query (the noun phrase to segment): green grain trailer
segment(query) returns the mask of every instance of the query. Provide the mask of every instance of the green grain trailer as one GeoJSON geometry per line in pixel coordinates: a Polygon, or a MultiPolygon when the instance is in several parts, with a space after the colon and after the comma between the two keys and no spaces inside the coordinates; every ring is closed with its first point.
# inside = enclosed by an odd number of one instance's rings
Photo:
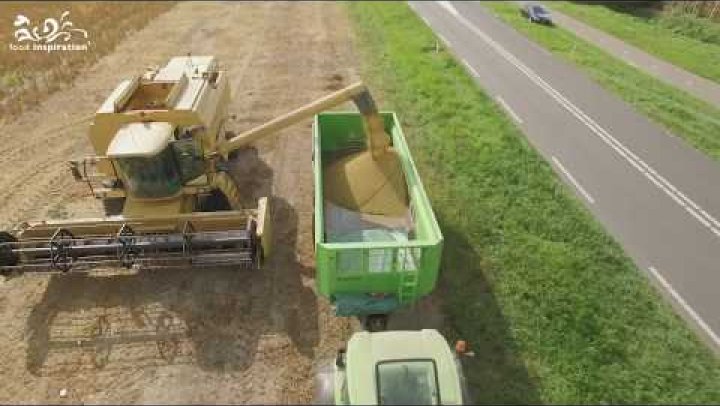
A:
{"type": "Polygon", "coordinates": [[[314,233],[316,256],[316,276],[318,292],[332,300],[337,316],[361,316],[370,330],[385,329],[388,314],[402,306],[410,304],[432,291],[436,283],[441,257],[443,238],[406,143],[398,118],[393,112],[381,112],[386,131],[392,138],[393,146],[400,157],[407,184],[410,201],[409,213],[399,227],[397,219],[391,219],[390,225],[377,226],[364,222],[362,227],[330,227],[333,221],[329,216],[329,202],[324,198],[323,181],[323,169],[331,160],[340,155],[365,148],[366,144],[361,115],[354,112],[329,112],[316,115],[313,130],[313,158],[315,189],[314,214],[314,233]]]}

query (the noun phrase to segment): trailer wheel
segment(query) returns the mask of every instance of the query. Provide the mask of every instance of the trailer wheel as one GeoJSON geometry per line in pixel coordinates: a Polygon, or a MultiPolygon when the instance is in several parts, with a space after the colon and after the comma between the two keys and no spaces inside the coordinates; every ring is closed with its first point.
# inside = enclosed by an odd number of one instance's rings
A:
{"type": "Polygon", "coordinates": [[[13,252],[12,247],[8,243],[13,243],[18,241],[13,235],[9,233],[4,231],[0,231],[0,266],[13,266],[17,265],[19,259],[17,255],[13,252]]]}
{"type": "Polygon", "coordinates": [[[372,314],[365,317],[364,323],[364,327],[366,331],[373,332],[378,332],[387,330],[388,315],[384,314],[372,314]]]}

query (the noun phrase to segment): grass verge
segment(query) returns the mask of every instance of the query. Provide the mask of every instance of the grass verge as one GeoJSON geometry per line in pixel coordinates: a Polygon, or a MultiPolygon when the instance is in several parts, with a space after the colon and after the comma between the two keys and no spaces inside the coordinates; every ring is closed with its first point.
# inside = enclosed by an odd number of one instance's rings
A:
{"type": "Polygon", "coordinates": [[[363,60],[363,77],[384,100],[383,109],[396,108],[446,239],[440,285],[448,339],[467,338],[477,355],[464,364],[475,402],[483,403],[685,403],[720,402],[720,364],[653,289],[616,244],[556,177],[551,168],[531,147],[497,105],[483,93],[449,53],[433,51],[436,37],[404,3],[353,2],[347,5],[354,25],[355,41],[363,60]]]}
{"type": "Polygon", "coordinates": [[[694,27],[699,28],[717,26],[717,24],[705,19],[685,16],[683,24],[669,25],[680,19],[663,13],[656,13],[651,16],[641,17],[626,13],[615,11],[610,7],[600,4],[574,4],[570,2],[552,2],[551,7],[578,19],[590,25],[607,32],[658,57],[705,78],[720,82],[720,44],[711,42],[717,40],[709,35],[705,36],[706,41],[699,40],[697,34],[689,31],[694,27]],[[688,20],[692,20],[694,24],[690,25],[688,20]]]}
{"type": "Polygon", "coordinates": [[[636,109],[715,160],[720,161],[720,109],[700,100],[685,92],[663,82],[629,65],[567,31],[559,27],[551,28],[535,24],[530,24],[520,15],[516,4],[495,1],[484,3],[502,20],[561,58],[572,63],[585,72],[603,87],[617,95],[636,109]]]}

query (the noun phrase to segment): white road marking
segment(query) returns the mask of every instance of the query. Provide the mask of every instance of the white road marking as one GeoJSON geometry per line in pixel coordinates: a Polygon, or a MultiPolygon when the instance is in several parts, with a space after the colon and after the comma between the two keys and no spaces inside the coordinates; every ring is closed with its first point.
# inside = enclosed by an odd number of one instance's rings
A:
{"type": "Polygon", "coordinates": [[[419,16],[422,20],[428,27],[432,28],[430,23],[428,19],[425,16],[421,15],[420,11],[417,7],[414,1],[407,1],[408,6],[412,9],[415,14],[419,16]]]}
{"type": "Polygon", "coordinates": [[[523,121],[514,111],[500,96],[495,97],[499,103],[503,108],[514,120],[520,124],[524,123],[523,122],[523,121]]]}
{"type": "Polygon", "coordinates": [[[716,346],[720,347],[720,338],[715,333],[694,310],[664,278],[653,266],[648,268],[651,273],[662,286],[662,287],[668,291],[675,300],[707,335],[712,340],[716,346]]]}
{"type": "Polygon", "coordinates": [[[472,74],[474,77],[478,77],[479,76],[476,70],[464,59],[462,59],[462,62],[465,66],[472,74]]]}
{"type": "Polygon", "coordinates": [[[532,70],[521,62],[512,54],[464,17],[447,1],[438,1],[438,4],[444,8],[470,30],[478,36],[506,60],[514,66],[584,124],[604,142],[614,150],[657,187],[670,197],[716,236],[720,238],[720,222],[708,213],[692,200],[685,195],[623,144],[616,139],[596,122],[541,78],[532,70]]]}
{"type": "Polygon", "coordinates": [[[593,198],[579,183],[562,164],[555,156],[552,156],[552,160],[555,164],[570,181],[585,198],[592,204],[595,202],[593,198]]]}

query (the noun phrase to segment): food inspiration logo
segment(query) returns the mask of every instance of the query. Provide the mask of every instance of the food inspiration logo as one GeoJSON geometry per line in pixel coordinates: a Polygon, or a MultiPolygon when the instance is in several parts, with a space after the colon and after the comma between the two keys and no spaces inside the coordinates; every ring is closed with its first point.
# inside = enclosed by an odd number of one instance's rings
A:
{"type": "Polygon", "coordinates": [[[41,51],[45,52],[68,51],[87,51],[90,43],[87,31],[80,28],[75,28],[73,23],[68,18],[70,11],[64,11],[61,15],[59,19],[51,18],[45,18],[41,26],[33,26],[30,19],[24,15],[20,14],[17,15],[13,24],[16,29],[14,33],[15,42],[9,44],[10,49],[14,51],[41,51]]]}

